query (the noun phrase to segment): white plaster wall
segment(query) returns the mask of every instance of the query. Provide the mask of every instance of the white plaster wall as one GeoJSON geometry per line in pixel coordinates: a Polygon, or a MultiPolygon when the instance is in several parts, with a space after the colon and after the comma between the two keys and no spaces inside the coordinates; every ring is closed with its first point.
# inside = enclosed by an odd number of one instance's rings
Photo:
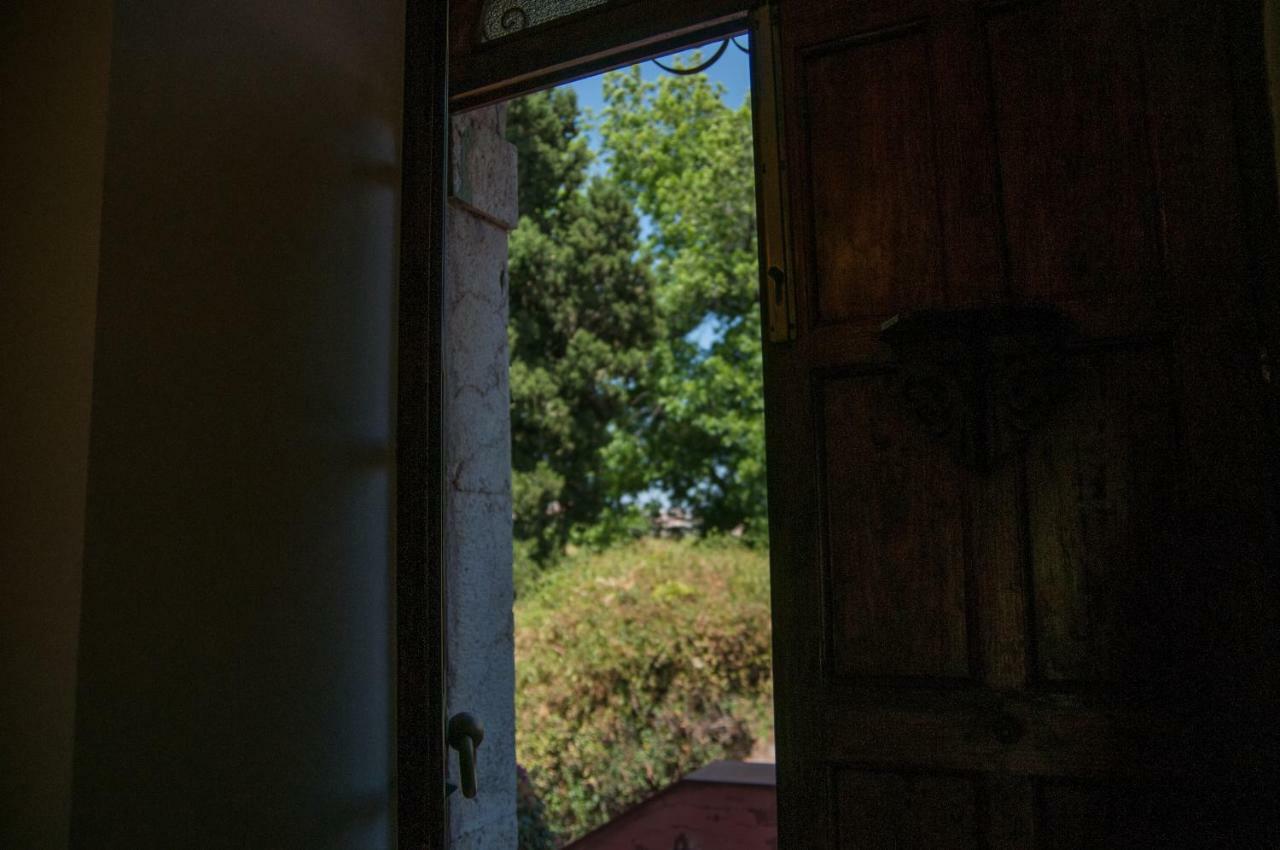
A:
{"type": "Polygon", "coordinates": [[[76,659],[88,452],[95,302],[111,26],[111,0],[8,0],[0,13],[0,756],[0,847],[16,850],[53,850],[67,847],[71,786],[76,659]]]}
{"type": "MultiPolygon", "coordinates": [[[[516,151],[504,138],[505,109],[495,107],[454,118],[451,136],[451,192],[447,244],[448,269],[444,313],[446,348],[446,558],[448,593],[448,700],[450,714],[467,710],[485,723],[486,737],[478,752],[478,797],[469,801],[456,792],[449,803],[453,850],[497,850],[516,847],[515,795],[512,516],[507,330],[507,235],[516,222],[516,151]]],[[[457,784],[457,758],[451,753],[450,774],[457,784]]]]}
{"type": "Polygon", "coordinates": [[[391,599],[395,294],[404,6],[402,0],[220,0],[216,2],[116,0],[112,45],[88,481],[70,846],[81,848],[386,848],[393,845],[393,608],[391,599]]]}

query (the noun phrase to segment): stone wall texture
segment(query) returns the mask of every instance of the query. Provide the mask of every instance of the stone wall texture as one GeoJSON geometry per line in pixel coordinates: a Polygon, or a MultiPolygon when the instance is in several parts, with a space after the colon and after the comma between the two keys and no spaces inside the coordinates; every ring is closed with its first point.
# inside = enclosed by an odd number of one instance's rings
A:
{"type": "MultiPolygon", "coordinates": [[[[505,138],[505,107],[469,112],[454,119],[451,135],[450,201],[447,243],[447,281],[444,299],[446,394],[445,418],[448,687],[449,713],[468,711],[484,723],[486,735],[477,755],[479,796],[469,801],[456,792],[449,800],[453,850],[474,850],[516,847],[515,792],[515,749],[511,474],[507,331],[507,238],[516,221],[516,154],[505,138]]],[[[450,753],[451,781],[457,784],[457,756],[450,753]]]]}

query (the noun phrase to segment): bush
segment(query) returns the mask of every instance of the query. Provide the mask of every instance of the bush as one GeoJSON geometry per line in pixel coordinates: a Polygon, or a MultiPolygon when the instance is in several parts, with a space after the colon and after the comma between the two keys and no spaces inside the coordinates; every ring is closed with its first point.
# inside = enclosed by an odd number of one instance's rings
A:
{"type": "Polygon", "coordinates": [[[757,741],[772,739],[772,690],[767,555],[731,540],[681,542],[646,539],[603,552],[573,557],[532,584],[516,605],[518,755],[545,807],[546,821],[562,841],[583,834],[708,761],[746,756],[757,741]]]}
{"type": "Polygon", "coordinates": [[[555,850],[556,844],[554,835],[546,822],[544,805],[538,796],[527,773],[522,766],[517,765],[517,802],[516,806],[518,833],[518,850],[555,850]]]}

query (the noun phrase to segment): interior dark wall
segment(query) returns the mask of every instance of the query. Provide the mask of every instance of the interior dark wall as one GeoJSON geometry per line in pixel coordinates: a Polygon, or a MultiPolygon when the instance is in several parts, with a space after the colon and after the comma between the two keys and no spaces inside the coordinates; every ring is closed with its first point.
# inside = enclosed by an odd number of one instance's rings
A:
{"type": "Polygon", "coordinates": [[[90,446],[71,832],[71,846],[101,848],[237,847],[380,848],[393,844],[392,515],[395,296],[404,7],[398,0],[183,3],[140,0],[117,4],[112,49],[90,446]]]}
{"type": "Polygon", "coordinates": [[[480,17],[484,4],[484,0],[449,0],[450,26],[450,54],[459,55],[469,54],[478,46],[480,22],[480,17]]]}
{"type": "Polygon", "coordinates": [[[111,20],[111,0],[18,0],[4,4],[0,17],[0,289],[0,847],[38,850],[66,848],[70,801],[76,655],[88,448],[93,335],[111,20]]]}
{"type": "Polygon", "coordinates": [[[1268,59],[1268,71],[1271,99],[1275,150],[1277,159],[1277,171],[1280,172],[1280,0],[1265,0],[1264,13],[1266,50],[1268,59]]]}

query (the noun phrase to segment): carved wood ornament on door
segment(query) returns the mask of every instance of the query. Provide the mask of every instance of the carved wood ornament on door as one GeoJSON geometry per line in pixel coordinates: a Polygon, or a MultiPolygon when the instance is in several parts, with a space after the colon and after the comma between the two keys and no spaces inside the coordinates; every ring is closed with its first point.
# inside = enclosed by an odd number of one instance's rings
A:
{"type": "Polygon", "coordinates": [[[921,311],[892,318],[881,327],[881,338],[892,348],[896,357],[895,395],[916,424],[947,445],[957,462],[969,469],[986,474],[1024,446],[1032,434],[1049,420],[1071,388],[1068,352],[1073,336],[1070,322],[1055,309],[1039,305],[921,311]]]}

